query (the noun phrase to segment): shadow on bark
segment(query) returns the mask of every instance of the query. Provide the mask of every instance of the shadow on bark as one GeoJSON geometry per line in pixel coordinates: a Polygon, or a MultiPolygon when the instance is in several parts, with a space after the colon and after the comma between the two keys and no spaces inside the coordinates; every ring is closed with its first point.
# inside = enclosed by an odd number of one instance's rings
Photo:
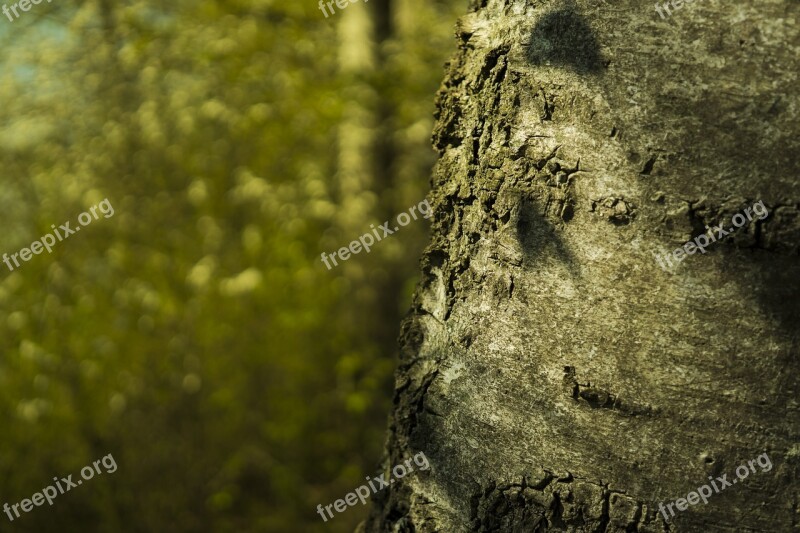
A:
{"type": "MultiPolygon", "coordinates": [[[[516,226],[518,240],[523,252],[523,256],[526,264],[539,263],[546,260],[547,256],[552,256],[564,265],[573,276],[579,276],[579,271],[576,259],[567,247],[557,231],[555,226],[541,214],[534,201],[529,198],[522,197],[520,201],[518,218],[516,226]]],[[[565,210],[564,205],[556,207],[562,217],[565,210]]],[[[543,210],[547,212],[548,206],[543,210]]]]}
{"type": "Polygon", "coordinates": [[[543,16],[533,28],[527,50],[527,58],[534,65],[549,65],[570,68],[580,74],[599,74],[607,65],[600,53],[600,48],[592,30],[582,15],[577,12],[577,8],[570,3],[543,16]]]}

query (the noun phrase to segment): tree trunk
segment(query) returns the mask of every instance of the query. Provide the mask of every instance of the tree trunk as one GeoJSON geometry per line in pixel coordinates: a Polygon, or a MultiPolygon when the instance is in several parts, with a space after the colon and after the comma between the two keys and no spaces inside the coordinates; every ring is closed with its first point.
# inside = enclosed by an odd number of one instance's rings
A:
{"type": "Polygon", "coordinates": [[[797,85],[800,3],[776,0],[737,4],[699,0],[660,15],[648,2],[473,0],[471,12],[458,23],[459,50],[449,65],[439,96],[434,144],[441,155],[432,180],[433,236],[421,262],[422,278],[400,336],[400,357],[384,470],[422,451],[431,463],[376,493],[364,530],[371,532],[554,531],[589,532],[799,531],[800,414],[798,410],[798,297],[800,206],[797,85]],[[770,215],[757,215],[701,251],[692,246],[680,261],[671,252],[720,223],[728,231],[760,200],[770,215]],[[723,476],[738,481],[685,510],[664,506],[723,476]],[[740,464],[750,474],[737,478],[740,464]]]}

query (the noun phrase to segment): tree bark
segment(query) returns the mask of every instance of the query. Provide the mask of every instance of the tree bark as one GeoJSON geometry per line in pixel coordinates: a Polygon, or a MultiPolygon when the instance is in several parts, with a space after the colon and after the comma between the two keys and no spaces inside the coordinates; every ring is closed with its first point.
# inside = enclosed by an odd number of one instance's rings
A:
{"type": "Polygon", "coordinates": [[[459,50],[449,64],[439,96],[434,145],[441,156],[432,177],[433,237],[421,261],[421,281],[400,333],[400,358],[384,470],[422,451],[431,464],[376,493],[364,531],[377,532],[489,531],[530,532],[799,531],[800,414],[798,410],[798,357],[800,196],[797,86],[800,4],[790,1],[760,0],[744,5],[708,0],[686,3],[663,19],[650,4],[626,0],[613,4],[581,1],[476,0],[458,25],[459,50]],[[761,200],[769,211],[707,247],[662,270],[652,253],[668,254],[717,224],[731,230],[732,218],[761,200]],[[658,509],[720,476],[736,479],[736,468],[766,453],[773,468],[755,467],[747,478],[672,516],[658,509]]]}

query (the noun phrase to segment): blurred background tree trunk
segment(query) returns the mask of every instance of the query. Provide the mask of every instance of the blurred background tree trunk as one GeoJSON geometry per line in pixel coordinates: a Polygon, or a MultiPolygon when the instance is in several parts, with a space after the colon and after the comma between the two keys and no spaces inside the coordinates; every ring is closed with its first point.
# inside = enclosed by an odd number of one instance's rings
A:
{"type": "MultiPolygon", "coordinates": [[[[343,9],[337,28],[339,36],[339,63],[342,80],[346,82],[347,90],[343,96],[343,117],[339,124],[338,145],[339,155],[337,172],[341,207],[339,217],[343,237],[354,240],[371,229],[364,222],[372,219],[379,223],[392,217],[400,204],[394,193],[395,179],[394,165],[395,149],[393,128],[397,122],[389,89],[393,80],[378,73],[391,68],[390,45],[392,38],[392,1],[386,0],[364,9],[343,9]]],[[[386,350],[386,356],[390,356],[401,314],[396,302],[403,299],[404,279],[408,274],[404,269],[383,269],[383,260],[362,254],[361,261],[344,261],[343,267],[352,285],[357,304],[346,306],[353,322],[361,324],[367,341],[386,350]]],[[[349,241],[340,244],[346,247],[349,241]]]]}
{"type": "Polygon", "coordinates": [[[400,336],[400,356],[384,471],[423,451],[432,465],[377,493],[365,532],[501,531],[648,532],[679,531],[797,531],[800,418],[798,399],[798,239],[800,235],[797,124],[798,3],[759,1],[745,7],[713,2],[687,4],[664,19],[649,5],[627,0],[612,7],[587,1],[534,3],[524,0],[475,1],[458,26],[459,49],[449,65],[439,96],[434,145],[441,156],[433,174],[434,234],[421,262],[422,278],[400,336]],[[667,254],[713,226],[732,227],[731,218],[762,200],[769,212],[668,270],[661,270],[652,253],[667,254]],[[714,476],[735,479],[735,468],[766,453],[772,465],[666,521],[656,506],[684,497],[714,476]]]}

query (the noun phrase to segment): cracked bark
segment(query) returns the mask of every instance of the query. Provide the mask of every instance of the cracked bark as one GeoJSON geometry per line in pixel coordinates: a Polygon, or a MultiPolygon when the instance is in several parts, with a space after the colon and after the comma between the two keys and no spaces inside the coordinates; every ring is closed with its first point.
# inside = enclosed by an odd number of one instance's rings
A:
{"type": "Polygon", "coordinates": [[[611,5],[585,1],[476,0],[457,26],[458,51],[449,65],[437,101],[437,123],[432,140],[440,155],[432,180],[431,203],[435,208],[431,241],[421,261],[421,280],[400,334],[400,357],[384,465],[385,469],[422,450],[432,466],[376,494],[364,532],[491,531],[532,532],[799,531],[800,418],[797,385],[800,252],[800,206],[797,77],[800,49],[798,2],[771,0],[736,6],[715,2],[688,4],[663,22],[649,5],[628,1],[611,5]],[[651,253],[669,253],[710,226],[724,222],[761,199],[771,212],[664,272],[651,253]],[[656,506],[681,497],[766,451],[774,466],[665,521],[656,506]]]}

